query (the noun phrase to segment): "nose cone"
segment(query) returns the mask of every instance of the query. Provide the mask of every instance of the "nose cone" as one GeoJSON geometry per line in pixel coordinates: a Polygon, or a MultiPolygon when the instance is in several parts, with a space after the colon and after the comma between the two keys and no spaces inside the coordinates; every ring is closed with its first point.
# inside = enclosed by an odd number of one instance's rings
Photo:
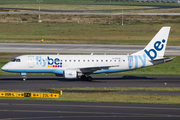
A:
{"type": "Polygon", "coordinates": [[[1,69],[1,70],[6,71],[8,70],[8,66],[6,65],[4,65],[1,69]]]}

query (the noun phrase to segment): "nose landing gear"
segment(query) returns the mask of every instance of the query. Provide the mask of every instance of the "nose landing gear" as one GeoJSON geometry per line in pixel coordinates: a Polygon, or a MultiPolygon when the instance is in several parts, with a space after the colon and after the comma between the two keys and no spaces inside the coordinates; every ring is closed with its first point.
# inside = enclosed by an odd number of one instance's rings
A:
{"type": "Polygon", "coordinates": [[[23,80],[24,81],[26,81],[27,78],[26,73],[21,73],[23,80]]]}
{"type": "Polygon", "coordinates": [[[25,80],[26,82],[27,76],[22,76],[24,82],[25,80]]]}

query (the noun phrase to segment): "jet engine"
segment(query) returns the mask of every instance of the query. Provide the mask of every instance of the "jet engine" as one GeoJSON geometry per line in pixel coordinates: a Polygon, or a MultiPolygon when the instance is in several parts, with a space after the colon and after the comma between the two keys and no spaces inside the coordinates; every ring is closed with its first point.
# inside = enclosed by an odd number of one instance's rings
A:
{"type": "Polygon", "coordinates": [[[64,70],[63,76],[65,77],[63,78],[71,79],[75,79],[79,76],[78,75],[76,70],[64,70]]]}

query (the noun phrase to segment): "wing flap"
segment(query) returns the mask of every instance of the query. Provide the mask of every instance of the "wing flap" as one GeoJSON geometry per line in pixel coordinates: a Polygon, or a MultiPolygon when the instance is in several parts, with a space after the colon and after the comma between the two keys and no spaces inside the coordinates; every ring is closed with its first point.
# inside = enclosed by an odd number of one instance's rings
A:
{"type": "Polygon", "coordinates": [[[80,71],[85,72],[93,72],[99,70],[105,69],[109,69],[111,67],[119,67],[119,65],[115,65],[111,66],[100,66],[86,67],[80,68],[79,67],[80,71]]]}

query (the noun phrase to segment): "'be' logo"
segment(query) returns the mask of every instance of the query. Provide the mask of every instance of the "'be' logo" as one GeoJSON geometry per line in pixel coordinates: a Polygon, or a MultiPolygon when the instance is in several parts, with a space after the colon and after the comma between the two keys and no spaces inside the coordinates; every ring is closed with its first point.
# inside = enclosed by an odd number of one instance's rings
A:
{"type": "Polygon", "coordinates": [[[145,49],[144,51],[149,57],[152,60],[155,59],[157,57],[157,52],[156,51],[161,51],[164,48],[164,44],[163,43],[165,43],[165,40],[163,39],[162,42],[161,41],[157,41],[154,43],[154,49],[151,49],[148,51],[145,49]],[[161,43],[162,43],[162,44],[161,43]],[[153,54],[152,54],[153,53],[153,54]]]}

